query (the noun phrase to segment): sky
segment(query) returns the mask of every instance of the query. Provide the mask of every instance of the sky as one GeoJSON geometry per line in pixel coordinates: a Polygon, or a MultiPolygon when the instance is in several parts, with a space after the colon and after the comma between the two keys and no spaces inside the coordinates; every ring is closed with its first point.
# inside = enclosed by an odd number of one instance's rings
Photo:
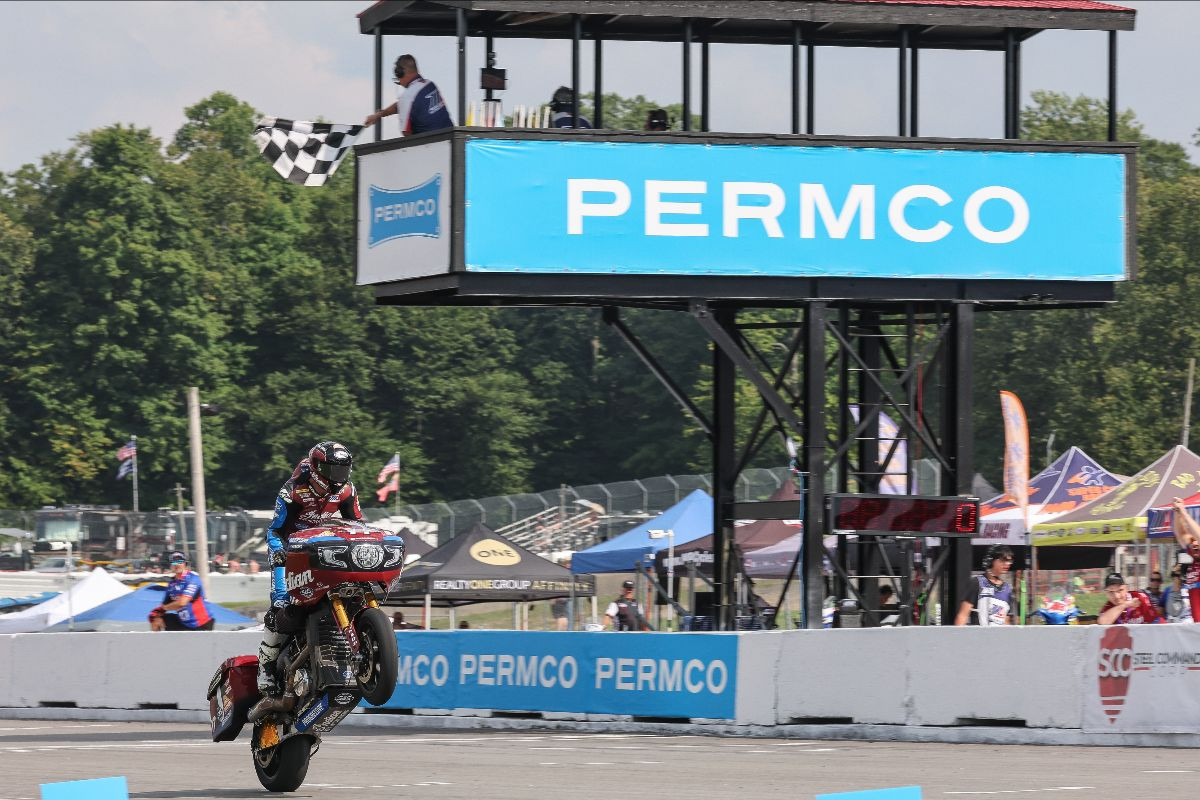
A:
{"type": "MultiPolygon", "coordinates": [[[[0,62],[0,172],[9,172],[49,152],[68,148],[76,134],[120,122],[148,128],[168,142],[184,119],[184,109],[218,90],[229,92],[269,116],[357,123],[373,109],[373,38],[358,33],[356,14],[371,4],[366,0],[331,2],[192,2],[0,2],[0,27],[6,34],[0,62]]],[[[1119,34],[1119,106],[1133,109],[1151,137],[1187,144],[1194,161],[1200,162],[1200,151],[1191,141],[1200,123],[1200,54],[1193,35],[1200,27],[1200,2],[1150,0],[1119,3],[1138,10],[1137,31],[1119,34]]],[[[1002,135],[1003,62],[999,53],[924,51],[921,58],[921,135],[995,138],[1002,135]]],[[[826,134],[888,134],[896,132],[896,51],[821,47],[817,50],[816,132],[826,134]]],[[[711,45],[713,130],[785,133],[790,127],[790,51],[786,46],[711,45]]],[[[1107,33],[1095,31],[1052,31],[1036,35],[1023,46],[1022,89],[1026,100],[1036,88],[1105,97],[1107,33]]],[[[680,44],[607,43],[604,52],[604,89],[627,95],[641,94],[664,105],[681,98],[680,44]]],[[[502,94],[505,105],[546,103],[555,87],[570,80],[569,42],[497,41],[498,66],[507,68],[510,89],[502,94]]],[[[424,75],[436,82],[451,101],[456,97],[455,48],[452,38],[390,37],[385,40],[385,64],[404,51],[416,55],[424,75]]],[[[483,40],[471,40],[468,67],[473,86],[483,61],[483,40]]],[[[582,59],[584,87],[591,86],[591,45],[585,42],[582,59]]],[[[385,136],[396,135],[395,120],[385,120],[385,136]]]]}

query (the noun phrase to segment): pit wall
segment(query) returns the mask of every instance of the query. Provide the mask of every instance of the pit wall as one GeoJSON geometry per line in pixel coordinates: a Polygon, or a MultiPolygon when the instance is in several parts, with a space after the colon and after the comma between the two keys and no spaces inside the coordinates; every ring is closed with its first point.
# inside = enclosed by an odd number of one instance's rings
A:
{"type": "MultiPolygon", "coordinates": [[[[1021,727],[1105,733],[1200,733],[1200,677],[1200,625],[999,628],[912,628],[698,634],[636,634],[487,631],[399,631],[400,685],[386,708],[395,713],[428,716],[530,716],[547,720],[674,721],[754,727],[852,724],[921,727],[1021,727]]],[[[0,635],[0,708],[206,709],[205,689],[214,670],[225,657],[256,652],[259,634],[254,632],[31,634],[0,635]]]]}

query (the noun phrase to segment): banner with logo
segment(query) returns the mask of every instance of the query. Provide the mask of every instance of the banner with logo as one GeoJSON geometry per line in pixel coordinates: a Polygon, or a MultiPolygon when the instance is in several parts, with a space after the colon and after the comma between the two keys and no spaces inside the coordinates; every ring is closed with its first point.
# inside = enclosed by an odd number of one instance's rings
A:
{"type": "Polygon", "coordinates": [[[1117,281],[1125,279],[1126,231],[1126,156],[1111,153],[1025,152],[919,148],[641,142],[472,139],[465,142],[465,270],[483,272],[898,278],[1117,281]]]}
{"type": "Polygon", "coordinates": [[[1189,624],[1163,625],[1097,626],[1090,632],[1085,670],[1083,729],[1088,732],[1154,733],[1200,733],[1200,626],[1189,624]]]}
{"type": "Polygon", "coordinates": [[[738,636],[734,634],[567,633],[490,631],[398,631],[399,659],[397,690],[384,708],[482,708],[519,711],[549,711],[669,717],[731,719],[735,717],[738,636]]]}
{"type": "Polygon", "coordinates": [[[1003,468],[1004,491],[1014,502],[1027,521],[1028,518],[1029,470],[1029,433],[1026,415],[1020,399],[1013,392],[1001,391],[1000,398],[1005,440],[1003,468]]]}
{"type": "Polygon", "coordinates": [[[447,273],[450,256],[450,183],[451,145],[447,140],[414,147],[401,148],[370,154],[368,169],[360,158],[357,185],[358,285],[447,273]]]}

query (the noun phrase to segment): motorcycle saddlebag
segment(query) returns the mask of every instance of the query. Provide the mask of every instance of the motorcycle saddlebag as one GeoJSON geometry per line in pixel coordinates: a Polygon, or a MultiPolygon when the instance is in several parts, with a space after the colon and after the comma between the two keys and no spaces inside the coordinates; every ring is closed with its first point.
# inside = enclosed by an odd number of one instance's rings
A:
{"type": "Polygon", "coordinates": [[[225,660],[209,682],[208,693],[212,738],[214,742],[235,740],[246,722],[248,713],[261,696],[257,687],[258,658],[254,656],[237,656],[225,660]]]}

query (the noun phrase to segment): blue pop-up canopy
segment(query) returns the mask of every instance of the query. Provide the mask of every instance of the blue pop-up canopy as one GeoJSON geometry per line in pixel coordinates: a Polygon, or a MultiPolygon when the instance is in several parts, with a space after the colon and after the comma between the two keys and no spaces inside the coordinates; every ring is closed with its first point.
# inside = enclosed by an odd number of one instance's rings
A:
{"type": "Polygon", "coordinates": [[[657,516],[612,539],[576,553],[572,558],[571,569],[573,573],[633,572],[639,563],[653,568],[654,554],[668,547],[669,541],[667,537],[652,539],[648,532],[652,530],[673,530],[673,545],[678,546],[712,533],[714,508],[712,497],[698,488],[678,503],[657,516]]]}
{"type": "MultiPolygon", "coordinates": [[[[149,630],[148,615],[155,608],[164,602],[165,585],[152,584],[116,598],[75,616],[71,626],[65,620],[47,628],[45,632],[86,631],[140,631],[149,630]]],[[[255,626],[255,621],[206,600],[204,605],[215,621],[214,630],[234,630],[255,626]]]]}

